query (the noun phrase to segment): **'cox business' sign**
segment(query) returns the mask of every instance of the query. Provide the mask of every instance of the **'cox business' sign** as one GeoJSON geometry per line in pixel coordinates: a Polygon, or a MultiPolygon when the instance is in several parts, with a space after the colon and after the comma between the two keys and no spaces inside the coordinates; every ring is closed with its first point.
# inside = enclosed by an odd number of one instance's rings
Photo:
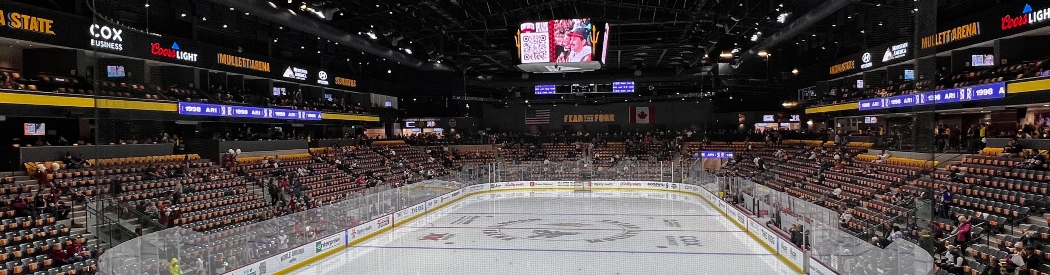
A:
{"type": "Polygon", "coordinates": [[[123,41],[122,34],[123,30],[121,29],[104,25],[92,24],[89,28],[89,34],[91,35],[90,46],[94,48],[105,49],[117,51],[123,51],[123,41]]]}

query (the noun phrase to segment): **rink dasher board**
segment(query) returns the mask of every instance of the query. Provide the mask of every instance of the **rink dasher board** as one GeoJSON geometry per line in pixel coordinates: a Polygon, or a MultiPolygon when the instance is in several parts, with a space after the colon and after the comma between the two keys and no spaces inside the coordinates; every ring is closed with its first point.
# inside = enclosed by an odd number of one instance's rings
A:
{"type": "MultiPolygon", "coordinates": [[[[324,251],[317,251],[317,242],[302,246],[227,273],[235,275],[282,275],[328,256],[336,252],[368,240],[375,236],[436,211],[460,200],[475,195],[494,192],[530,190],[573,190],[575,181],[513,181],[471,185],[401,210],[358,225],[323,239],[328,240],[338,234],[345,245],[330,248],[324,251]],[[289,262],[287,255],[299,251],[304,251],[294,256],[306,257],[304,249],[311,246],[315,247],[309,258],[289,262]],[[276,272],[268,273],[274,267],[279,267],[276,272]],[[270,267],[271,261],[277,265],[270,267]]],[[[772,253],[776,255],[796,272],[803,273],[802,267],[806,260],[802,251],[795,247],[788,241],[782,239],[754,220],[728,205],[712,193],[696,185],[650,181],[591,181],[592,190],[635,190],[676,192],[699,197],[736,225],[772,253]]],[[[823,267],[821,271],[830,271],[823,267]]]]}

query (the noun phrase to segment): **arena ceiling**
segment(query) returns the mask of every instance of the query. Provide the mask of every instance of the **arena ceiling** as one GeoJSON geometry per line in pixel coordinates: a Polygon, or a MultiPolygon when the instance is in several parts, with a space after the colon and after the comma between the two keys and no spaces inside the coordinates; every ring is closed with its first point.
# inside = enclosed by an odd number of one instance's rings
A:
{"type": "MultiPolygon", "coordinates": [[[[389,72],[406,70],[405,64],[355,48],[349,47],[303,29],[301,22],[316,21],[337,31],[334,35],[346,35],[371,40],[371,45],[425,63],[441,63],[468,81],[469,90],[485,96],[508,90],[505,86],[527,86],[515,64],[516,49],[512,30],[521,22],[553,19],[586,18],[611,24],[612,31],[605,69],[587,76],[599,80],[643,72],[657,92],[723,91],[732,88],[741,92],[790,94],[794,86],[805,85],[807,75],[793,76],[788,72],[829,61],[874,45],[913,36],[913,0],[488,0],[239,0],[17,0],[86,15],[96,14],[134,28],[183,37],[194,37],[204,42],[255,53],[300,61],[308,64],[346,70],[361,75],[398,83],[414,81],[414,75],[392,80],[389,72]],[[771,58],[757,58],[745,54],[809,13],[840,1],[849,2],[825,16],[809,22],[796,34],[776,39],[768,49],[771,58]],[[266,14],[245,12],[250,5],[296,12],[298,21],[287,24],[266,14]],[[743,66],[719,67],[717,63],[738,65],[743,57],[743,66]],[[735,52],[732,58],[720,58],[719,54],[735,52]]],[[[997,0],[941,0],[942,18],[996,4],[997,0]]]]}

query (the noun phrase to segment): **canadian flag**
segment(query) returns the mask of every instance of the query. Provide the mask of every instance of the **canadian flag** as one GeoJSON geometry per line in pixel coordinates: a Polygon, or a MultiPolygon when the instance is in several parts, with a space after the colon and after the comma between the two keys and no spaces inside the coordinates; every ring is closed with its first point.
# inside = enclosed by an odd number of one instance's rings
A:
{"type": "Polygon", "coordinates": [[[655,121],[655,117],[654,110],[656,109],[651,106],[645,107],[631,107],[631,118],[630,123],[639,124],[650,124],[655,121]]]}

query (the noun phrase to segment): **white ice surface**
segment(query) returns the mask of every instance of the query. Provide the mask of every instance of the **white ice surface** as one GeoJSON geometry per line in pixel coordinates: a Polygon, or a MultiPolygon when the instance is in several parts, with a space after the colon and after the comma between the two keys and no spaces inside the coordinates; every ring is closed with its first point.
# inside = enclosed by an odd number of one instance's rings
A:
{"type": "Polygon", "coordinates": [[[513,191],[478,195],[467,198],[340,252],[289,273],[298,275],[329,274],[642,274],[722,274],[731,275],[760,274],[764,275],[797,274],[778,258],[715,210],[694,196],[659,191],[596,191],[589,193],[575,193],[571,191],[513,191]]]}

